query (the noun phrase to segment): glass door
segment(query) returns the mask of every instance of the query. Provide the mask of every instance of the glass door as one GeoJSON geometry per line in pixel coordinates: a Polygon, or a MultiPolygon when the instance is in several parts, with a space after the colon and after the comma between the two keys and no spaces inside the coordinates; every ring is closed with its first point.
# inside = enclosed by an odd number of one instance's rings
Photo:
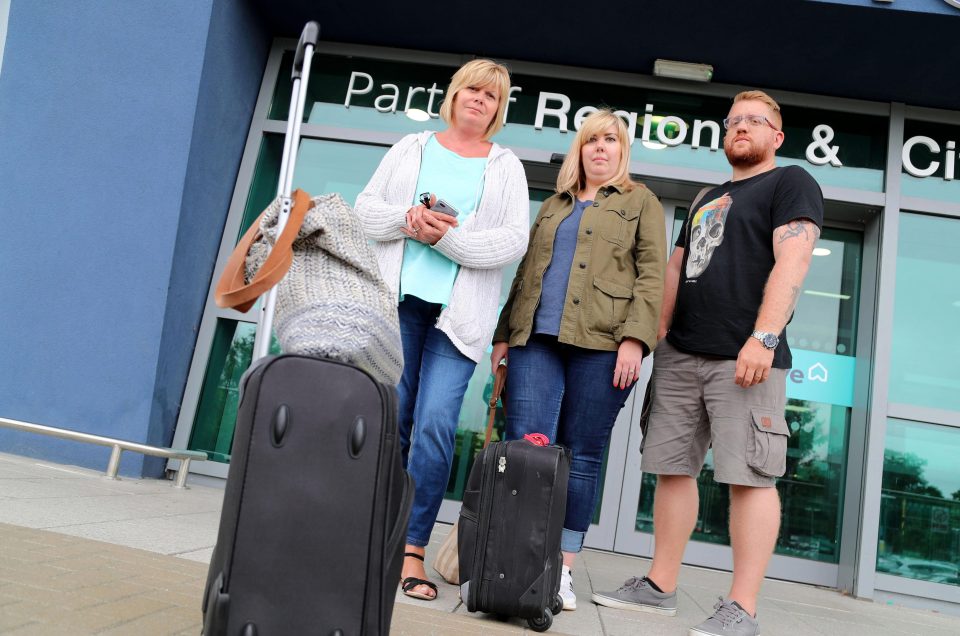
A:
{"type": "MultiPolygon", "coordinates": [[[[788,340],[794,355],[794,366],[788,373],[786,418],[792,432],[788,448],[787,471],[777,484],[783,505],[780,536],[768,572],[769,576],[835,587],[839,559],[848,440],[853,402],[855,359],[862,251],[862,232],[826,227],[822,233],[793,319],[788,328],[788,340]]],[[[657,477],[640,473],[638,448],[642,437],[637,424],[631,427],[628,447],[635,450],[628,456],[614,550],[649,557],[653,554],[653,502],[657,477]]],[[[727,525],[729,501],[727,487],[714,483],[712,456],[709,452],[699,479],[700,505],[698,520],[683,562],[728,570],[732,563],[727,525]]],[[[686,204],[664,200],[664,209],[673,208],[672,222],[667,226],[673,242],[687,214],[686,204]]]]}

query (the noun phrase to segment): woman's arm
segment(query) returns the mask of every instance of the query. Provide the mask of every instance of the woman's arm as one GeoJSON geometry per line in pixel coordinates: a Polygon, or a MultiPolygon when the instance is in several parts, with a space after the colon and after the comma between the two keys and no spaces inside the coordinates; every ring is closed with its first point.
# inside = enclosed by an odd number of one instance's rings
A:
{"type": "Polygon", "coordinates": [[[406,214],[412,206],[411,202],[395,203],[388,201],[388,189],[391,179],[397,170],[410,169],[403,161],[406,154],[417,141],[417,135],[408,135],[389,149],[365,188],[358,196],[354,208],[366,235],[373,240],[384,241],[406,238],[400,230],[406,226],[406,214]]]}

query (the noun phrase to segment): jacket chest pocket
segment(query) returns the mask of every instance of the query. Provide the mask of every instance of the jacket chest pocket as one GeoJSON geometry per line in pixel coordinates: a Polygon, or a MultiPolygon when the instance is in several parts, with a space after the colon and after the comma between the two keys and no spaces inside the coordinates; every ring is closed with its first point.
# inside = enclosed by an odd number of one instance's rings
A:
{"type": "Polygon", "coordinates": [[[604,239],[621,247],[629,247],[633,246],[640,209],[610,209],[602,212],[600,219],[600,234],[604,239]]]}

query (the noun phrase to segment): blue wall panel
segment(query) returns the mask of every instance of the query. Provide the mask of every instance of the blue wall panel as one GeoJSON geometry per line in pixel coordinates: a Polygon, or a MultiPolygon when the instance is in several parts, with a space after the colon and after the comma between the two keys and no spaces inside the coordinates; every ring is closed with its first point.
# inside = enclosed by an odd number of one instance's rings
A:
{"type": "MultiPolygon", "coordinates": [[[[187,193],[213,208],[202,212],[224,217],[245,131],[237,132],[236,112],[250,112],[247,104],[235,106],[223,129],[210,123],[220,117],[210,99],[220,85],[213,78],[232,64],[221,55],[207,56],[208,36],[218,47],[252,21],[226,1],[175,0],[162,3],[51,1],[40,3],[12,1],[0,86],[0,270],[0,412],[7,417],[140,441],[168,443],[163,430],[172,428],[181,386],[194,337],[184,333],[173,343],[163,333],[187,330],[200,319],[193,293],[170,286],[195,284],[173,262],[183,251],[208,250],[184,266],[198,270],[204,292],[210,277],[199,262],[213,260],[216,250],[205,247],[213,239],[185,239],[180,220],[199,211],[184,208],[187,193]],[[205,191],[195,183],[199,164],[209,164],[223,181],[205,191]],[[210,27],[213,14],[225,23],[210,27]],[[223,14],[243,17],[230,23],[223,14]],[[235,156],[213,159],[221,151],[235,156]]],[[[99,468],[105,467],[107,450],[0,429],[0,450],[99,468]]],[[[133,454],[124,461],[122,472],[140,474],[143,458],[133,454]]],[[[259,84],[264,53],[257,63],[231,75],[254,75],[259,84]]],[[[203,231],[218,232],[216,221],[203,231]]]]}
{"type": "MultiPolygon", "coordinates": [[[[172,440],[198,329],[242,155],[272,38],[247,4],[228,0],[216,0],[213,9],[181,208],[152,406],[148,444],[169,445],[172,440]]],[[[148,457],[145,472],[152,475],[161,472],[164,460],[148,457]]]]}

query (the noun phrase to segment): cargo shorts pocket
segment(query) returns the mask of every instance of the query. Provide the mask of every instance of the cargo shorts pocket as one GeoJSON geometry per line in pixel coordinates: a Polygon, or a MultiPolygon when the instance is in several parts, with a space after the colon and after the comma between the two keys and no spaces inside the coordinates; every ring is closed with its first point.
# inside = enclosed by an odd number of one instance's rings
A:
{"type": "Polygon", "coordinates": [[[752,423],[747,439],[746,460],[749,467],[758,474],[770,477],[780,477],[786,472],[786,452],[790,431],[783,414],[776,414],[771,411],[762,409],[751,409],[752,423]]]}

